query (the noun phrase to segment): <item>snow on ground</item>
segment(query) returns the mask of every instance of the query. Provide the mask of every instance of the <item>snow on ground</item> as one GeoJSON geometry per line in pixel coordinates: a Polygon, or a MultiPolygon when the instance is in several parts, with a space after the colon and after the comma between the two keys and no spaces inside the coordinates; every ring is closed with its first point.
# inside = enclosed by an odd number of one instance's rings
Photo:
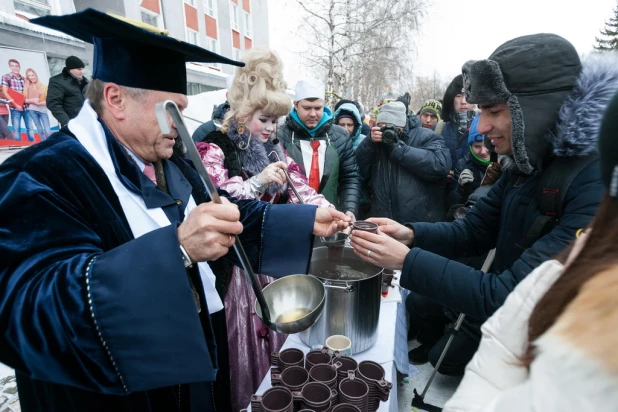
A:
{"type": "Polygon", "coordinates": [[[17,387],[13,370],[0,362],[0,412],[21,412],[17,391],[17,387]]]}

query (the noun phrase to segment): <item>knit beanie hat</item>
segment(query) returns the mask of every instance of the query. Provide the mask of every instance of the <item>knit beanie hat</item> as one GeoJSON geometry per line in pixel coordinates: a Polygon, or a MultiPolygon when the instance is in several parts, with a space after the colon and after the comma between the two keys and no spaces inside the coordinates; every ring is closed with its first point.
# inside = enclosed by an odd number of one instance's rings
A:
{"type": "Polygon", "coordinates": [[[398,101],[393,101],[385,104],[381,106],[376,119],[376,124],[383,123],[391,124],[397,127],[405,127],[407,121],[406,112],[406,107],[402,102],[398,101]]]}
{"type": "Polygon", "coordinates": [[[421,115],[424,113],[429,113],[433,114],[437,116],[438,121],[440,121],[440,113],[442,109],[442,105],[439,101],[434,99],[429,99],[431,100],[426,101],[421,108],[419,115],[421,115]]]}
{"type": "Polygon", "coordinates": [[[480,117],[480,115],[477,115],[473,120],[470,127],[468,134],[468,144],[471,145],[475,142],[483,142],[484,140],[484,136],[478,133],[478,125],[480,117]]]}
{"type": "Polygon", "coordinates": [[[82,68],[86,67],[85,66],[81,59],[75,56],[69,56],[66,60],[65,65],[68,70],[82,68]]]}
{"type": "Polygon", "coordinates": [[[598,141],[598,145],[600,157],[601,175],[602,180],[611,197],[618,200],[618,93],[612,99],[605,112],[600,129],[598,141]]]}

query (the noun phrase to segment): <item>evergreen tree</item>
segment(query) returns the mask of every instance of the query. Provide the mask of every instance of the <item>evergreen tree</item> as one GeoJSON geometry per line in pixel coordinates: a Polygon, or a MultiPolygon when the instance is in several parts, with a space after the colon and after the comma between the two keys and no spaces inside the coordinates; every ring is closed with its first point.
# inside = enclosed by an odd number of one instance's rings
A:
{"type": "Polygon", "coordinates": [[[605,23],[605,28],[599,33],[606,38],[601,38],[595,37],[597,44],[594,48],[599,51],[605,51],[618,50],[618,5],[614,11],[614,16],[610,18],[608,22],[605,23]]]}

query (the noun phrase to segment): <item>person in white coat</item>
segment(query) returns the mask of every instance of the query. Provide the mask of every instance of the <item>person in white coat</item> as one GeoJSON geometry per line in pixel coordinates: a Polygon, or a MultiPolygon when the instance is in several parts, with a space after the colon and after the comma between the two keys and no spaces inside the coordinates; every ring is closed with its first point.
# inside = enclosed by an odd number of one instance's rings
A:
{"type": "Polygon", "coordinates": [[[467,367],[463,381],[454,395],[445,405],[444,412],[493,411],[508,412],[544,411],[618,411],[618,234],[618,94],[606,110],[599,137],[599,149],[602,179],[606,189],[604,198],[590,227],[581,233],[577,240],[555,260],[547,261],[525,278],[508,297],[504,305],[483,325],[480,347],[467,367]]]}

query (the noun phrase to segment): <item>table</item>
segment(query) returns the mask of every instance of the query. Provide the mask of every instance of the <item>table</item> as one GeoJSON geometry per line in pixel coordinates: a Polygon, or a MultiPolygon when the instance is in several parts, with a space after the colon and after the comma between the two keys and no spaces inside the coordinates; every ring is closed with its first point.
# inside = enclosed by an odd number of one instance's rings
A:
{"type": "MultiPolygon", "coordinates": [[[[407,339],[407,315],[404,302],[398,286],[391,288],[387,297],[382,299],[378,327],[378,339],[373,347],[363,352],[355,354],[353,358],[359,362],[366,360],[371,360],[380,364],[385,369],[385,376],[393,385],[388,402],[381,402],[378,412],[398,412],[397,390],[398,386],[397,375],[397,369],[404,375],[408,375],[407,339]]],[[[301,350],[306,354],[311,349],[303,343],[298,334],[288,335],[288,337],[281,349],[296,348],[301,350]]],[[[271,387],[270,372],[268,372],[258,389],[256,394],[262,394],[271,387]]],[[[252,410],[249,405],[248,411],[252,410]]]]}

